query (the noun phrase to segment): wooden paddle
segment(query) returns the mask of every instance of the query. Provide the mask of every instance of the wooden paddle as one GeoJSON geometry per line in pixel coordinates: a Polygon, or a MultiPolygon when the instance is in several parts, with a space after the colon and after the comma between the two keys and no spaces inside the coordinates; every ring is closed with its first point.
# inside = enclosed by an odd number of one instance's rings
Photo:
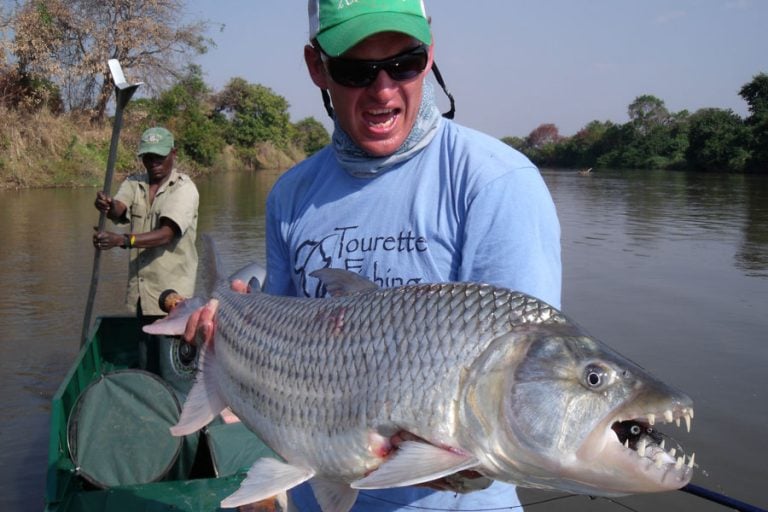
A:
{"type": "MultiPolygon", "coordinates": [[[[104,194],[109,194],[116,160],[119,141],[119,136],[122,126],[122,118],[124,109],[136,90],[143,83],[130,84],[126,81],[120,64],[117,59],[109,59],[108,64],[115,88],[116,98],[116,108],[113,123],[112,134],[108,159],[103,190],[104,194]]],[[[101,250],[95,248],[91,280],[82,329],[80,347],[86,343],[90,327],[94,301],[98,283],[101,250]]],[[[98,227],[98,231],[104,231],[106,220],[106,212],[100,212],[98,227]]]]}

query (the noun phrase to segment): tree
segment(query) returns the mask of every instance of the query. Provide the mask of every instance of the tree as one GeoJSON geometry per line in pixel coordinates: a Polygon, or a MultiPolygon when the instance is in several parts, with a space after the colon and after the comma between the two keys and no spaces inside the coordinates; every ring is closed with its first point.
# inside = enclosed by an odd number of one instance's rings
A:
{"type": "Polygon", "coordinates": [[[165,125],[176,135],[177,145],[183,154],[196,162],[209,167],[225,146],[223,122],[218,122],[210,98],[210,90],[203,80],[201,67],[195,65],[190,65],[185,76],[169,89],[163,92],[156,100],[150,101],[150,122],[165,125]]]}
{"type": "Polygon", "coordinates": [[[269,88],[259,84],[251,84],[242,78],[236,77],[231,80],[215,98],[215,109],[229,119],[230,128],[227,133],[227,138],[229,143],[245,148],[252,147],[255,143],[271,141],[279,147],[285,149],[294,138],[294,128],[290,121],[288,110],[289,104],[285,98],[276,94],[269,88]]]}
{"type": "Polygon", "coordinates": [[[321,149],[330,143],[330,136],[322,124],[313,117],[308,117],[297,122],[295,126],[297,135],[296,145],[303,149],[304,153],[308,156],[313,154],[321,149]]]}
{"type": "Polygon", "coordinates": [[[612,127],[606,130],[603,138],[605,151],[598,159],[597,165],[601,167],[648,169],[664,169],[685,167],[685,151],[688,145],[687,138],[687,124],[688,112],[684,111],[674,114],[669,113],[662,100],[650,95],[645,95],[636,98],[628,107],[630,121],[624,125],[612,127]]]}
{"type": "Polygon", "coordinates": [[[521,137],[513,136],[506,136],[499,139],[504,143],[520,151],[525,151],[525,139],[521,137]]]}
{"type": "Polygon", "coordinates": [[[22,74],[48,79],[59,86],[67,109],[92,110],[92,119],[103,120],[113,88],[107,65],[108,58],[117,58],[132,81],[142,80],[146,83],[145,90],[155,92],[167,86],[180,76],[190,53],[204,53],[211,42],[203,37],[206,25],[203,21],[182,26],[178,21],[184,4],[181,0],[25,0],[11,18],[11,28],[15,36],[10,49],[22,74]]]}
{"type": "Polygon", "coordinates": [[[549,123],[545,123],[540,125],[536,128],[526,137],[524,153],[533,161],[539,165],[552,165],[554,162],[555,149],[557,144],[562,138],[556,125],[549,123]]]}
{"type": "Polygon", "coordinates": [[[636,98],[628,107],[628,114],[631,122],[637,129],[641,136],[647,135],[653,128],[666,124],[671,117],[662,100],[652,95],[643,95],[636,98]]]}
{"type": "Polygon", "coordinates": [[[564,165],[579,167],[592,167],[596,165],[597,160],[606,150],[604,140],[605,136],[609,129],[615,125],[609,121],[602,122],[595,120],[589,123],[573,136],[559,144],[556,153],[558,162],[564,165]]]}
{"type": "Polygon", "coordinates": [[[750,118],[758,117],[768,113],[768,74],[764,73],[760,73],[754,77],[752,81],[744,85],[740,90],[739,95],[747,102],[750,113],[750,118]]]}
{"type": "Polygon", "coordinates": [[[751,136],[751,159],[748,165],[750,169],[768,172],[768,74],[760,73],[754,77],[752,81],[742,87],[739,94],[748,104],[750,114],[746,120],[751,136]]]}
{"type": "Polygon", "coordinates": [[[689,146],[686,152],[687,161],[694,168],[711,171],[743,171],[750,154],[746,148],[748,141],[748,131],[740,117],[730,110],[708,108],[699,110],[691,116],[688,136],[689,146]]]}
{"type": "Polygon", "coordinates": [[[548,145],[554,144],[561,140],[558,128],[555,124],[546,123],[540,125],[529,134],[526,140],[527,146],[534,149],[541,149],[548,145]]]}

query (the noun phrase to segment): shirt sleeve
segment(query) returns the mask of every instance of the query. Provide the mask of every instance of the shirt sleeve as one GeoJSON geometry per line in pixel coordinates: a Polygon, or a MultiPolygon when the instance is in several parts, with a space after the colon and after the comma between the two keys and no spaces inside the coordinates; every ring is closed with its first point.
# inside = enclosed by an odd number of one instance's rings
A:
{"type": "Polygon", "coordinates": [[[543,180],[535,167],[517,169],[504,174],[483,186],[470,202],[463,232],[464,238],[461,264],[459,270],[459,280],[484,282],[526,293],[542,300],[560,309],[562,274],[560,244],[560,227],[553,201],[543,180]]]}
{"type": "Polygon", "coordinates": [[[296,296],[296,291],[292,280],[290,258],[288,247],[282,232],[281,215],[277,212],[278,207],[275,190],[267,198],[266,217],[266,248],[267,270],[266,280],[263,291],[273,295],[296,296]]]}
{"type": "Polygon", "coordinates": [[[172,221],[178,226],[181,236],[185,233],[189,227],[195,223],[198,212],[199,202],[199,194],[197,188],[191,180],[185,179],[173,193],[173,199],[164,204],[159,219],[166,218],[172,221]]]}
{"type": "Polygon", "coordinates": [[[125,205],[126,209],[122,217],[114,222],[117,224],[127,224],[129,221],[130,209],[134,201],[136,184],[129,179],[125,179],[120,185],[117,192],[113,197],[113,201],[118,201],[125,205]]]}

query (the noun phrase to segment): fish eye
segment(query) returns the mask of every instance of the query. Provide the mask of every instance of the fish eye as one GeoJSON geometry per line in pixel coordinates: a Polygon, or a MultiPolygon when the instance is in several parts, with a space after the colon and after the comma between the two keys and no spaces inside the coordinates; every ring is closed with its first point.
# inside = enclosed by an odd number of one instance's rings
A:
{"type": "Polygon", "coordinates": [[[611,374],[608,368],[595,364],[591,364],[586,367],[584,375],[587,388],[592,389],[599,389],[609,384],[611,380],[611,374]]]}

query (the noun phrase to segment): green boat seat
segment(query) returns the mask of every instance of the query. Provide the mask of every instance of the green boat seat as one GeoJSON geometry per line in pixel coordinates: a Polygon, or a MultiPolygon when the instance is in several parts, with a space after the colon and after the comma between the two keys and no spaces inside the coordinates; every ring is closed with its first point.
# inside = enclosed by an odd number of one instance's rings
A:
{"type": "Polygon", "coordinates": [[[209,425],[206,430],[206,438],[214,468],[217,477],[226,477],[247,471],[258,458],[269,457],[283,460],[274,452],[255,434],[249,430],[240,422],[227,424],[222,422],[209,425]]]}

